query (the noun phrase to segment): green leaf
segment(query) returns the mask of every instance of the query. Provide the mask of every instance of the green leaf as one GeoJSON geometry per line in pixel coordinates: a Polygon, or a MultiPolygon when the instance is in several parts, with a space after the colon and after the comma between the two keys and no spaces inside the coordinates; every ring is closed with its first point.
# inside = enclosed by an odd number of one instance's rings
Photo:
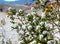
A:
{"type": "Polygon", "coordinates": [[[15,24],[15,22],[13,21],[9,21],[13,24],[15,24]]]}
{"type": "Polygon", "coordinates": [[[5,44],[4,39],[2,39],[2,44],[5,44]]]}
{"type": "Polygon", "coordinates": [[[9,18],[12,20],[16,19],[12,16],[9,18]]]}
{"type": "Polygon", "coordinates": [[[6,44],[9,44],[7,41],[6,44]]]}
{"type": "Polygon", "coordinates": [[[12,43],[9,39],[9,44],[13,44],[12,43]]]}

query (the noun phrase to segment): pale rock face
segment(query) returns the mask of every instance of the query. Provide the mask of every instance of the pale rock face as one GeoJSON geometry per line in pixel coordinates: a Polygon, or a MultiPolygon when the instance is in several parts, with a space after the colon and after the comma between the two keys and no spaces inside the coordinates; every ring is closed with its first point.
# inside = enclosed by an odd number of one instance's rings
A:
{"type": "MultiPolygon", "coordinates": [[[[4,32],[5,39],[4,37],[5,42],[9,40],[10,38],[13,43],[19,40],[16,39],[18,39],[18,35],[16,31],[11,31],[11,27],[9,27],[13,24],[10,23],[10,20],[7,16],[6,18],[6,14],[4,12],[0,12],[0,20],[4,18],[6,22],[6,23],[3,27],[3,29],[0,25],[0,30],[3,34],[4,32]]],[[[2,37],[1,36],[0,43],[1,44],[1,40],[4,38],[2,37]]],[[[1,33],[0,32],[0,34],[1,34],[1,33]]]]}

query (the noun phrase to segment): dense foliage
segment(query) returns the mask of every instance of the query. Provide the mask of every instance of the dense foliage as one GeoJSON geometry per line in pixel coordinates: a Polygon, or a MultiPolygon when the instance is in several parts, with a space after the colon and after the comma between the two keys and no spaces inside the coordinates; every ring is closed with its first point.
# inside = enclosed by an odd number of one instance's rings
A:
{"type": "MultiPolygon", "coordinates": [[[[10,17],[11,21],[12,24],[16,26],[12,26],[12,28],[11,26],[12,30],[16,30],[19,35],[18,41],[19,39],[20,43],[21,44],[60,44],[59,41],[60,41],[59,38],[58,38],[55,36],[54,35],[57,31],[55,32],[55,30],[58,30],[59,33],[60,32],[59,28],[60,30],[60,15],[59,11],[60,13],[59,6],[55,9],[53,5],[51,4],[50,6],[46,7],[45,3],[46,2],[42,0],[39,0],[36,2],[40,5],[39,8],[40,6],[39,10],[40,8],[43,9],[44,16],[42,18],[38,13],[37,15],[36,11],[34,11],[30,13],[27,13],[26,15],[25,11],[20,9],[18,12],[17,10],[13,8],[9,8],[8,12],[9,12],[8,16],[10,17]],[[43,4],[42,5],[42,3],[43,3],[43,4]]],[[[34,7],[34,9],[35,9],[35,8],[34,7]]],[[[36,10],[37,10],[37,9],[36,8],[36,10]]]]}

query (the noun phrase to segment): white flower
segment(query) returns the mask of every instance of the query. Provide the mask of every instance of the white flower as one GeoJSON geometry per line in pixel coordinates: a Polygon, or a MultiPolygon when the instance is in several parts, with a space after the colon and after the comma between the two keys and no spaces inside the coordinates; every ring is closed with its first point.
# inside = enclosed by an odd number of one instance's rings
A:
{"type": "Polygon", "coordinates": [[[36,37],[38,36],[34,35],[32,36],[36,37]]]}
{"type": "Polygon", "coordinates": [[[48,23],[45,23],[45,26],[48,27],[52,28],[53,27],[52,24],[48,23]]]}
{"type": "Polygon", "coordinates": [[[25,20],[29,19],[27,18],[26,16],[25,20]]]}
{"type": "Polygon", "coordinates": [[[35,27],[37,28],[36,29],[40,28],[40,25],[39,25],[35,27]]]}
{"type": "Polygon", "coordinates": [[[25,22],[28,22],[28,20],[25,20],[25,22]]]}
{"type": "Polygon", "coordinates": [[[33,39],[31,35],[29,35],[29,39],[32,40],[33,39]]]}
{"type": "Polygon", "coordinates": [[[18,42],[22,43],[25,41],[22,40],[18,42]]]}
{"type": "Polygon", "coordinates": [[[29,23],[25,24],[28,26],[31,24],[29,23]]]}
{"type": "Polygon", "coordinates": [[[38,20],[40,18],[38,17],[35,19],[38,20]]]}
{"type": "Polygon", "coordinates": [[[45,13],[43,12],[42,11],[41,18],[44,18],[45,17],[45,13]]]}
{"type": "Polygon", "coordinates": [[[42,43],[37,43],[40,44],[42,43]]]}
{"type": "Polygon", "coordinates": [[[31,10],[35,9],[33,8],[35,7],[31,7],[31,10]]]}
{"type": "Polygon", "coordinates": [[[40,41],[43,37],[42,33],[40,36],[39,34],[39,36],[40,41]]]}
{"type": "Polygon", "coordinates": [[[51,41],[48,41],[47,44],[51,44],[51,41]]]}
{"type": "Polygon", "coordinates": [[[47,32],[48,31],[43,31],[43,34],[46,34],[47,32]]]}
{"type": "Polygon", "coordinates": [[[16,15],[20,14],[18,13],[17,11],[16,15]]]}
{"type": "Polygon", "coordinates": [[[60,7],[59,10],[60,12],[60,7]]]}
{"type": "Polygon", "coordinates": [[[57,38],[55,38],[53,39],[59,41],[59,39],[57,38]]]}
{"type": "Polygon", "coordinates": [[[8,10],[11,10],[12,8],[13,7],[9,7],[8,10]]]}
{"type": "Polygon", "coordinates": [[[26,36],[26,40],[32,40],[31,36],[27,37],[26,36]]]}
{"type": "Polygon", "coordinates": [[[33,15],[37,13],[33,12],[31,14],[33,15]]]}
{"type": "Polygon", "coordinates": [[[25,33],[29,35],[29,32],[27,32],[25,33]]]}
{"type": "Polygon", "coordinates": [[[31,33],[34,34],[34,32],[31,33]]]}
{"type": "Polygon", "coordinates": [[[36,40],[32,40],[34,41],[30,42],[30,44],[35,44],[36,42],[36,40]]]}
{"type": "Polygon", "coordinates": [[[28,29],[31,29],[33,27],[30,25],[29,24],[28,29]]]}
{"type": "Polygon", "coordinates": [[[39,23],[40,25],[44,23],[45,22],[41,22],[39,23]]]}
{"type": "Polygon", "coordinates": [[[40,17],[35,17],[34,15],[33,19],[36,20],[40,19],[38,18],[40,17]]]}
{"type": "Polygon", "coordinates": [[[19,12],[22,12],[24,10],[20,9],[19,8],[19,12]]]}
{"type": "Polygon", "coordinates": [[[22,30],[19,31],[20,34],[24,34],[24,31],[22,30]]]}
{"type": "Polygon", "coordinates": [[[26,29],[26,25],[22,25],[22,29],[26,29]]]}
{"type": "Polygon", "coordinates": [[[17,23],[22,24],[22,22],[20,21],[17,23]]]}
{"type": "Polygon", "coordinates": [[[26,22],[27,21],[23,21],[24,25],[26,22]]]}
{"type": "Polygon", "coordinates": [[[34,12],[30,12],[32,13],[28,13],[27,16],[37,14],[34,12]]]}
{"type": "Polygon", "coordinates": [[[34,18],[33,22],[37,21],[35,20],[34,18]]]}
{"type": "Polygon", "coordinates": [[[58,13],[57,16],[58,20],[60,18],[58,13]]]}
{"type": "Polygon", "coordinates": [[[60,22],[58,21],[54,22],[57,24],[60,22]]]}
{"type": "Polygon", "coordinates": [[[32,14],[29,13],[25,16],[28,16],[32,14]]]}
{"type": "Polygon", "coordinates": [[[48,44],[53,44],[54,43],[53,40],[51,40],[46,43],[48,44]]]}
{"type": "Polygon", "coordinates": [[[39,0],[40,2],[42,1],[40,0],[39,0]]]}
{"type": "Polygon", "coordinates": [[[41,3],[42,4],[43,4],[42,0],[41,3]]]}
{"type": "Polygon", "coordinates": [[[47,40],[47,38],[44,38],[44,40],[47,40]]]}
{"type": "Polygon", "coordinates": [[[36,17],[34,15],[33,19],[36,20],[36,17]]]}

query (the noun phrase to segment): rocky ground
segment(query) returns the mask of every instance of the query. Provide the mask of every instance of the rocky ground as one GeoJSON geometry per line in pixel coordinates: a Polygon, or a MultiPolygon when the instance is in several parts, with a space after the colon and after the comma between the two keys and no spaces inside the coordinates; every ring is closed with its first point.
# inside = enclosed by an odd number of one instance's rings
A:
{"type": "Polygon", "coordinates": [[[17,4],[0,4],[0,8],[2,8],[5,13],[6,11],[9,7],[16,8],[17,10],[22,9],[24,10],[29,8],[33,5],[27,6],[29,5],[17,4]]]}

